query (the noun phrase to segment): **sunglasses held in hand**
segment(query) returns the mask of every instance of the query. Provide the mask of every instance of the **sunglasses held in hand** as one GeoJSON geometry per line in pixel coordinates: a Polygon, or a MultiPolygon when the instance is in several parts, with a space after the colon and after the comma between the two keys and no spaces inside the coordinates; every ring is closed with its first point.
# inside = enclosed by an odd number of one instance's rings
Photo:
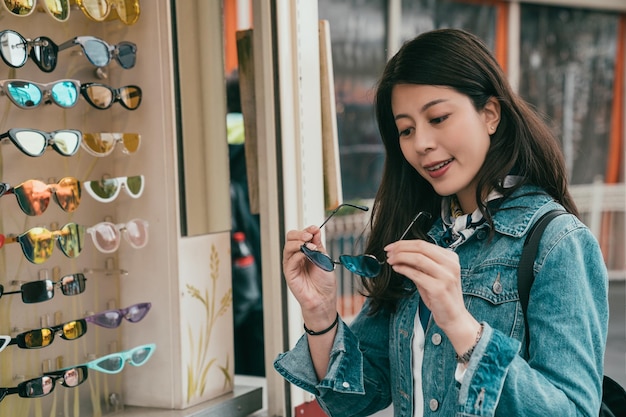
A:
{"type": "Polygon", "coordinates": [[[0,182],[0,197],[7,194],[14,194],[22,211],[29,216],[35,216],[43,214],[46,210],[52,196],[57,203],[64,211],[69,212],[75,211],[79,204],[81,199],[81,188],[80,183],[75,177],[66,177],[53,184],[47,184],[38,180],[29,180],[13,188],[9,184],[0,182]]]}
{"type": "Polygon", "coordinates": [[[63,156],[71,156],[76,153],[82,141],[83,135],[79,130],[69,129],[58,130],[51,132],[46,132],[38,129],[20,128],[13,128],[0,135],[0,142],[4,144],[11,142],[23,153],[31,157],[38,157],[44,154],[48,146],[51,147],[59,154],[63,156]]]}
{"type": "MultiPolygon", "coordinates": [[[[324,270],[329,272],[334,270],[337,265],[341,265],[351,272],[365,278],[373,278],[379,275],[384,262],[378,260],[375,256],[370,254],[354,255],[341,255],[338,260],[334,260],[326,254],[319,251],[309,249],[304,243],[301,247],[301,250],[307,258],[315,265],[324,270]]],[[[320,226],[320,230],[342,207],[349,206],[364,211],[368,210],[367,206],[354,205],[345,203],[340,205],[335,209],[331,213],[320,226]]],[[[398,240],[404,239],[416,221],[423,215],[430,218],[430,214],[426,212],[419,212],[412,220],[398,240]]]]}
{"type": "Polygon", "coordinates": [[[22,302],[27,304],[43,302],[53,298],[55,286],[59,287],[63,295],[68,296],[81,294],[85,291],[86,281],[84,274],[80,273],[77,273],[64,276],[58,281],[54,282],[50,279],[27,282],[20,286],[20,290],[14,291],[4,291],[4,286],[0,284],[0,298],[5,295],[14,294],[21,294],[22,302]]]}
{"type": "Polygon", "coordinates": [[[65,256],[69,258],[75,258],[79,256],[83,248],[84,244],[85,227],[72,222],[62,227],[61,230],[51,231],[43,227],[35,227],[17,236],[13,235],[4,235],[0,234],[0,248],[9,243],[19,242],[23,253],[28,260],[35,264],[40,264],[46,261],[51,256],[55,241],[65,256]]]}

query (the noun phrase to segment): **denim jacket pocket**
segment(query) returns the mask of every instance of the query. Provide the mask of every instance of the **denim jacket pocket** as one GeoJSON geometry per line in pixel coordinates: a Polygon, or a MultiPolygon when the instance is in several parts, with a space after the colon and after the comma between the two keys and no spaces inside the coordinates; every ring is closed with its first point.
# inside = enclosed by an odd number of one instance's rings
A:
{"type": "Polygon", "coordinates": [[[511,337],[522,340],[524,333],[524,321],[517,289],[517,266],[491,263],[485,262],[475,270],[462,277],[463,290],[466,307],[476,320],[488,322],[492,327],[511,337]]]}

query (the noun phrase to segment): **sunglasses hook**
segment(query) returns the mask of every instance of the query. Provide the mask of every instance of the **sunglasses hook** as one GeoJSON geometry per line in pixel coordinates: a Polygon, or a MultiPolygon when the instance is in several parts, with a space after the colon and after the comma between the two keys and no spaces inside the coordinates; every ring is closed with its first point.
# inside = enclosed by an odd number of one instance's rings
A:
{"type": "Polygon", "coordinates": [[[94,71],[95,76],[99,79],[104,80],[108,79],[108,71],[103,67],[97,67],[94,71]]]}

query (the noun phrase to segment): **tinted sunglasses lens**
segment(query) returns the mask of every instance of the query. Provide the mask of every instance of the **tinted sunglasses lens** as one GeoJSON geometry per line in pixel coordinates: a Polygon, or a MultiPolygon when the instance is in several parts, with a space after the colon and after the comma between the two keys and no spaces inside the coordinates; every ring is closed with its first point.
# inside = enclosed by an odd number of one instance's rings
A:
{"type": "Polygon", "coordinates": [[[56,66],[58,49],[51,39],[46,37],[38,37],[32,41],[30,56],[40,69],[45,72],[50,72],[54,70],[56,66]]]}
{"type": "Polygon", "coordinates": [[[4,0],[4,4],[9,12],[15,15],[20,16],[26,16],[32,13],[36,5],[37,0],[4,0]]]}
{"type": "Polygon", "coordinates": [[[135,366],[140,366],[144,364],[148,360],[152,353],[153,349],[149,346],[143,346],[134,349],[131,353],[130,363],[135,366]]]}
{"type": "Polygon", "coordinates": [[[140,134],[124,133],[123,138],[124,152],[131,154],[135,153],[138,149],[140,145],[140,134]]]}
{"type": "Polygon", "coordinates": [[[119,89],[119,94],[120,100],[127,109],[133,110],[139,107],[142,97],[142,92],[140,88],[136,86],[127,86],[119,89]]]}
{"type": "Polygon", "coordinates": [[[87,189],[94,195],[102,201],[107,202],[113,201],[119,193],[120,185],[119,181],[115,178],[111,179],[106,179],[99,181],[91,181],[86,184],[87,189]]]}
{"type": "Polygon", "coordinates": [[[85,133],[83,136],[83,143],[86,150],[90,153],[97,156],[105,156],[110,154],[113,150],[115,146],[116,142],[114,135],[105,133],[97,133],[93,134],[89,133],[85,133]]]}
{"type": "Polygon", "coordinates": [[[102,21],[108,16],[110,9],[109,0],[83,0],[81,3],[81,7],[86,16],[94,20],[98,21],[102,21]]]}
{"type": "Polygon", "coordinates": [[[100,368],[102,371],[110,373],[116,373],[121,371],[124,365],[124,361],[122,357],[118,355],[107,357],[95,363],[96,367],[100,368]]]}
{"type": "Polygon", "coordinates": [[[54,102],[60,106],[65,108],[69,108],[75,105],[77,101],[78,96],[78,92],[77,88],[75,84],[69,81],[62,81],[54,84],[51,90],[51,96],[54,102]]]}
{"type": "Polygon", "coordinates": [[[353,256],[343,255],[339,257],[339,259],[342,265],[351,272],[360,276],[368,278],[376,277],[380,273],[381,265],[374,257],[367,255],[353,256]]]}
{"type": "Polygon", "coordinates": [[[114,92],[106,86],[100,85],[87,85],[84,90],[86,95],[86,97],[90,104],[100,109],[106,109],[110,107],[113,103],[114,96],[114,92]]]}
{"type": "Polygon", "coordinates": [[[129,43],[120,43],[117,47],[117,52],[116,59],[121,67],[125,69],[129,69],[135,66],[136,60],[136,49],[134,45],[129,43]]]}
{"type": "Polygon", "coordinates": [[[126,319],[131,322],[137,322],[143,319],[147,314],[151,307],[151,303],[142,303],[144,304],[139,304],[129,307],[126,315],[126,319]]]}
{"type": "Polygon", "coordinates": [[[125,236],[127,240],[131,246],[137,249],[144,247],[148,241],[148,222],[141,220],[133,220],[128,222],[125,226],[125,236]]]}
{"type": "Polygon", "coordinates": [[[66,177],[59,181],[57,185],[54,186],[55,193],[54,195],[57,202],[62,209],[67,212],[74,212],[80,203],[81,193],[80,185],[77,179],[73,177],[66,177]]]}
{"type": "Polygon", "coordinates": [[[69,17],[70,7],[69,0],[44,0],[46,8],[51,15],[57,20],[62,22],[67,20],[69,17]]]}
{"type": "Polygon", "coordinates": [[[55,377],[47,376],[42,377],[23,382],[18,385],[18,395],[23,398],[35,398],[45,396],[49,394],[54,390],[56,379],[55,377]]]}
{"type": "Polygon", "coordinates": [[[82,273],[65,276],[60,280],[60,288],[63,294],[67,296],[80,294],[84,292],[86,279],[82,273]]]}
{"type": "Polygon", "coordinates": [[[30,262],[37,264],[45,262],[52,254],[54,239],[53,233],[46,229],[41,227],[36,227],[29,230],[29,231],[18,237],[23,253],[30,262]]]}
{"type": "Polygon", "coordinates": [[[121,21],[128,25],[135,24],[139,17],[140,11],[139,0],[110,0],[115,6],[116,11],[121,21]]]}
{"type": "Polygon", "coordinates": [[[65,156],[71,156],[75,154],[80,144],[81,140],[81,136],[78,131],[64,130],[53,132],[53,141],[55,149],[61,154],[65,156]]]}
{"type": "Polygon", "coordinates": [[[58,238],[58,244],[65,255],[70,258],[75,258],[80,255],[83,247],[85,228],[74,223],[71,223],[64,226],[60,231],[58,238]]]}
{"type": "Polygon", "coordinates": [[[16,196],[20,207],[25,214],[32,216],[41,215],[48,207],[51,194],[50,186],[49,185],[37,180],[29,180],[14,188],[13,192],[16,196]]]}
{"type": "Polygon", "coordinates": [[[19,34],[11,30],[6,30],[1,32],[0,33],[0,53],[7,64],[15,68],[19,68],[25,64],[27,59],[27,41],[19,34]]]}
{"type": "Polygon", "coordinates": [[[43,97],[43,93],[38,86],[29,82],[21,81],[11,81],[6,84],[6,92],[16,105],[23,108],[30,108],[37,107],[40,103],[43,97]]]}
{"type": "Polygon", "coordinates": [[[87,329],[86,321],[83,319],[78,320],[66,323],[62,326],[62,333],[61,338],[68,340],[73,340],[78,338],[82,336],[86,333],[87,329]]]}
{"type": "Polygon", "coordinates": [[[66,387],[75,387],[83,383],[87,378],[88,372],[85,366],[74,368],[64,371],[62,375],[63,379],[61,384],[66,387]]]}
{"type": "Polygon", "coordinates": [[[103,42],[99,40],[91,39],[86,41],[81,44],[83,48],[84,52],[86,56],[92,64],[98,67],[103,67],[107,65],[110,60],[110,56],[108,46],[103,42]]]}
{"type": "Polygon", "coordinates": [[[97,224],[89,229],[93,239],[93,241],[98,250],[104,253],[111,253],[118,249],[120,241],[120,234],[117,228],[112,223],[106,222],[97,224]]]}
{"type": "Polygon", "coordinates": [[[42,155],[46,148],[47,144],[47,139],[41,132],[29,130],[21,130],[13,133],[11,136],[16,144],[22,151],[31,156],[38,156],[42,155]]]}
{"type": "Polygon", "coordinates": [[[18,336],[18,346],[33,349],[41,348],[49,346],[53,342],[54,338],[54,333],[52,329],[48,328],[39,329],[26,332],[18,336]],[[23,343],[19,342],[23,341],[23,343]]]}
{"type": "Polygon", "coordinates": [[[21,290],[22,300],[25,303],[36,303],[45,301],[53,298],[54,294],[54,286],[51,280],[42,280],[40,281],[34,281],[26,283],[21,286],[21,290]]]}
{"type": "Polygon", "coordinates": [[[312,250],[303,245],[301,248],[302,251],[309,260],[317,266],[322,269],[326,271],[334,271],[334,264],[331,258],[321,252],[312,250]]]}
{"type": "Polygon", "coordinates": [[[118,310],[112,310],[91,316],[89,321],[97,325],[107,328],[115,328],[119,327],[122,321],[123,316],[118,310]]]}
{"type": "Polygon", "coordinates": [[[126,182],[126,188],[129,194],[133,197],[138,198],[141,194],[143,190],[144,178],[140,175],[138,176],[133,176],[127,177],[126,182]]]}

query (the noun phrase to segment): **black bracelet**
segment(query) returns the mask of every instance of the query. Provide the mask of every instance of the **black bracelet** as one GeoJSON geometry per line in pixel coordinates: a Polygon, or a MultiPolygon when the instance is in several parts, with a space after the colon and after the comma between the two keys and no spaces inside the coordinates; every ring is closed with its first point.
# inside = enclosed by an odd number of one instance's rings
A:
{"type": "Polygon", "coordinates": [[[469,363],[471,357],[476,347],[482,336],[483,331],[484,327],[483,323],[480,323],[480,328],[477,333],[476,339],[474,345],[467,351],[461,355],[455,354],[456,360],[457,362],[461,364],[465,364],[469,363]]]}
{"type": "Polygon", "coordinates": [[[306,327],[306,324],[303,324],[304,330],[306,333],[312,336],[322,335],[332,330],[338,323],[339,317],[339,316],[338,312],[334,321],[330,326],[325,329],[318,332],[311,330],[306,327]]]}

